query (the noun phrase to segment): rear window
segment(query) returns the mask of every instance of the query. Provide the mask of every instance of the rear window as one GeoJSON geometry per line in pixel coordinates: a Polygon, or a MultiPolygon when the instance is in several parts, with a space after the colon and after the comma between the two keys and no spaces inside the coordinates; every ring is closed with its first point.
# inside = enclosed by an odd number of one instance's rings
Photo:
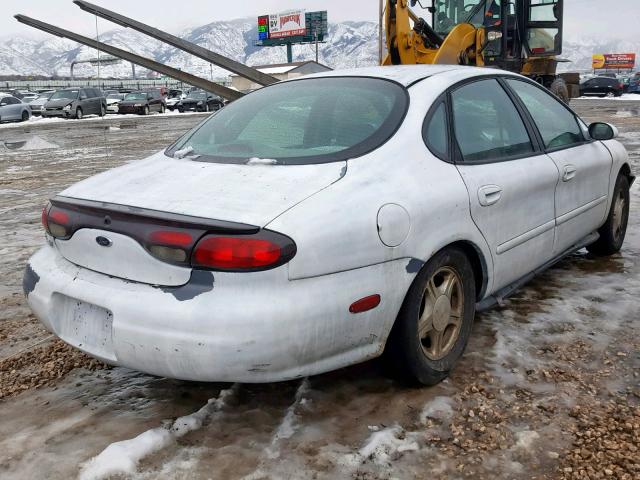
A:
{"type": "Polygon", "coordinates": [[[198,160],[228,163],[244,163],[253,158],[277,161],[282,164],[305,164],[341,161],[363,155],[383,144],[396,131],[408,108],[408,96],[404,88],[394,82],[374,78],[346,77],[308,79],[278,84],[258,90],[230,104],[178,141],[167,153],[171,155],[176,151],[191,147],[193,155],[199,155],[198,160]]]}

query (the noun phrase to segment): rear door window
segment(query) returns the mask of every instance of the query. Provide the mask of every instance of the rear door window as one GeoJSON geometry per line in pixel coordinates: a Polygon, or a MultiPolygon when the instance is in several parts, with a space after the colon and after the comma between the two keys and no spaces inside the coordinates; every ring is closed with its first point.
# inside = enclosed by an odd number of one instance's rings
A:
{"type": "Polygon", "coordinates": [[[464,162],[473,162],[500,161],[534,152],[534,148],[524,123],[517,109],[498,81],[494,79],[488,79],[467,84],[453,91],[451,95],[455,137],[464,162]]]}
{"type": "Polygon", "coordinates": [[[543,89],[522,80],[508,79],[507,83],[522,101],[531,115],[542,137],[546,148],[551,149],[566,147],[585,141],[582,131],[574,114],[563,105],[559,100],[543,89]]]}

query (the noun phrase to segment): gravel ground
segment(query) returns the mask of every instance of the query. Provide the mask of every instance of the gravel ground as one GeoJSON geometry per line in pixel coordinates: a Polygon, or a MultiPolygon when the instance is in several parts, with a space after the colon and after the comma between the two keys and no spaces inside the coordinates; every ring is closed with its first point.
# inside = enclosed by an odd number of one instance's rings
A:
{"type": "MultiPolygon", "coordinates": [[[[77,180],[157,151],[202,119],[200,114],[168,117],[128,118],[5,126],[0,131],[0,274],[4,280],[0,288],[0,478],[81,478],[360,479],[438,479],[463,478],[553,479],[640,479],[640,339],[638,312],[640,293],[640,218],[632,208],[627,241],[620,255],[598,260],[581,251],[539,277],[497,309],[478,315],[472,339],[463,360],[448,380],[433,388],[410,389],[387,378],[376,361],[300,381],[268,385],[230,385],[190,383],[152,377],[120,368],[108,368],[50,337],[27,310],[21,291],[21,276],[26,260],[43,241],[38,213],[48,197],[77,180]]],[[[604,120],[618,125],[636,172],[640,171],[640,101],[577,100],[573,106],[587,121],[604,120]]],[[[632,204],[640,200],[638,183],[632,188],[632,204]]]]}

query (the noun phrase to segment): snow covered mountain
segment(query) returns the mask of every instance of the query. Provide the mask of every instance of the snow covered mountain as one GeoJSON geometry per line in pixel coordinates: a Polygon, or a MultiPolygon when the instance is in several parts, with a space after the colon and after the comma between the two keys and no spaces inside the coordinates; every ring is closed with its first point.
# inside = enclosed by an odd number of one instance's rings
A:
{"type": "MultiPolygon", "coordinates": [[[[98,51],[54,36],[38,41],[26,38],[14,37],[0,41],[0,75],[69,75],[70,64],[75,60],[96,58],[98,51]]],[[[254,40],[258,38],[255,19],[247,18],[230,21],[215,22],[181,32],[180,36],[211,50],[250,65],[281,63],[286,62],[286,47],[263,48],[254,46],[254,40]]],[[[334,68],[371,65],[377,63],[377,24],[370,22],[344,22],[330,24],[327,42],[319,45],[320,61],[334,68]]],[[[202,60],[130,29],[119,29],[100,34],[101,41],[200,76],[218,78],[227,76],[227,72],[202,60]]],[[[126,77],[131,76],[131,65],[125,61],[118,64],[101,67],[101,76],[126,77]]],[[[294,46],[294,61],[315,59],[315,47],[311,45],[294,46]]],[[[96,68],[88,64],[79,64],[74,69],[75,76],[95,76],[96,68]]],[[[140,76],[147,74],[143,68],[135,68],[140,76]]]]}
{"type": "MultiPolygon", "coordinates": [[[[97,57],[97,51],[67,40],[51,36],[42,40],[14,37],[0,40],[0,75],[69,75],[70,62],[97,57]]],[[[253,42],[257,37],[256,19],[246,18],[237,20],[215,22],[181,32],[180,36],[204,47],[250,65],[286,63],[286,51],[284,47],[264,48],[256,47],[253,42]]],[[[333,68],[357,67],[376,64],[378,47],[376,23],[371,22],[344,22],[330,24],[327,42],[320,45],[319,60],[333,68]]],[[[227,72],[204,61],[129,29],[118,29],[100,34],[100,40],[117,47],[122,48],[203,77],[224,78],[227,72]]],[[[561,65],[562,70],[590,70],[592,53],[640,53],[640,48],[635,42],[588,38],[575,41],[565,41],[563,57],[572,61],[561,65]]],[[[101,77],[130,77],[132,68],[126,61],[114,65],[101,67],[101,77]]],[[[315,59],[315,47],[311,45],[300,45],[293,48],[295,61],[315,59]]],[[[88,64],[80,64],[75,67],[75,76],[96,76],[96,68],[88,64]]],[[[149,72],[137,67],[138,76],[144,76],[149,72]]]]}

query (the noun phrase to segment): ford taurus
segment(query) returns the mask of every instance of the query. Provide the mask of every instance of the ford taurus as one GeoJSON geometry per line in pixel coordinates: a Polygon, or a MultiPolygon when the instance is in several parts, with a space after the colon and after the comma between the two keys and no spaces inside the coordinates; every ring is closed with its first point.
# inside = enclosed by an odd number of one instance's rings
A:
{"type": "Polygon", "coordinates": [[[106,362],[162,376],[193,380],[258,382],[277,381],[320,373],[380,356],[411,379],[431,385],[445,378],[468,345],[476,309],[485,309],[567,254],[585,247],[596,256],[618,252],[624,240],[629,209],[629,189],[634,179],[625,149],[615,139],[617,129],[605,123],[585,124],[570,108],[534,82],[520,76],[496,70],[449,66],[376,67],[325,73],[281,83],[255,91],[214,114],[164,151],[77,183],[52,198],[42,213],[47,244],[28,261],[23,284],[29,305],[45,326],[66,342],[106,362]]]}

